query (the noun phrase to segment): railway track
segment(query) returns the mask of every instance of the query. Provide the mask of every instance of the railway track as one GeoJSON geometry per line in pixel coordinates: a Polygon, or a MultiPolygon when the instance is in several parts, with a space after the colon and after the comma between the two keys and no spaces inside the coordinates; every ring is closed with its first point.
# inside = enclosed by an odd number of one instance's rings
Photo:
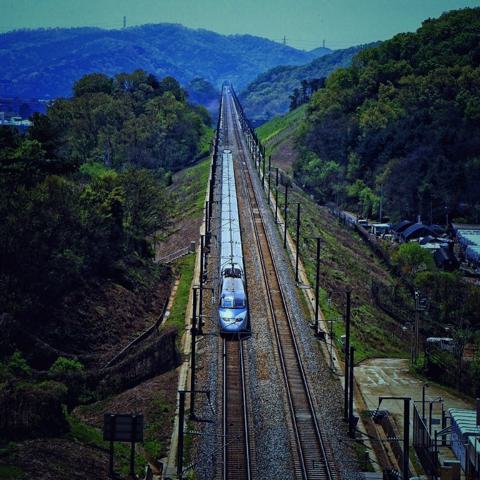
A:
{"type": "MultiPolygon", "coordinates": [[[[334,480],[337,476],[332,467],[333,463],[328,452],[314,409],[312,396],[308,385],[291,319],[288,312],[278,273],[265,229],[261,212],[256,197],[250,172],[247,166],[248,159],[244,142],[242,142],[239,124],[235,117],[228,123],[233,124],[233,130],[241,160],[237,165],[237,172],[241,171],[245,179],[248,192],[247,201],[253,222],[255,235],[260,253],[262,272],[267,289],[267,297],[268,305],[273,321],[276,343],[287,393],[297,452],[297,456],[294,456],[295,478],[310,479],[322,479],[334,480]]],[[[230,95],[227,101],[229,105],[228,111],[232,116],[235,108],[233,100],[230,95]]]]}
{"type": "Polygon", "coordinates": [[[224,433],[223,474],[225,480],[229,479],[240,480],[251,479],[251,469],[250,454],[248,442],[249,435],[248,426],[248,418],[246,405],[245,374],[243,348],[243,340],[236,338],[223,338],[223,375],[224,379],[223,390],[223,429],[224,433]]]}
{"type": "MultiPolygon", "coordinates": [[[[223,453],[222,476],[223,480],[250,480],[252,476],[252,470],[249,440],[249,419],[247,405],[244,352],[244,341],[241,335],[222,337],[223,377],[223,453]]],[[[231,139],[231,131],[225,117],[225,105],[223,111],[222,131],[223,143],[225,149],[231,139]]]]}

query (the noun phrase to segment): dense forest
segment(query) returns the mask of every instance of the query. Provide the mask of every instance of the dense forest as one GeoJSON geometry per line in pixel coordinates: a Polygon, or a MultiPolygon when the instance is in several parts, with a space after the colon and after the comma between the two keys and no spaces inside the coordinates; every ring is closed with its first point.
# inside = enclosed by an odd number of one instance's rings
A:
{"type": "Polygon", "coordinates": [[[325,88],[314,94],[308,107],[307,116],[298,141],[302,157],[295,166],[296,177],[321,201],[338,201],[364,215],[377,213],[381,194],[384,201],[384,209],[394,220],[403,217],[415,218],[419,213],[426,220],[442,223],[446,217],[480,221],[480,41],[480,8],[448,12],[435,20],[427,19],[416,33],[399,34],[378,46],[364,50],[355,56],[350,67],[338,69],[328,77],[325,88]]]}
{"type": "MultiPolygon", "coordinates": [[[[151,250],[146,238],[151,238],[169,222],[169,200],[164,190],[171,173],[192,162],[206,148],[208,152],[209,118],[205,108],[188,105],[186,95],[175,79],[168,77],[160,81],[153,76],[139,70],[129,74],[120,74],[112,78],[99,74],[87,75],[75,83],[73,98],[55,100],[45,115],[34,114],[32,126],[25,136],[8,127],[0,128],[0,313],[7,314],[15,323],[35,332],[42,332],[43,323],[61,303],[66,294],[99,278],[112,278],[129,287],[138,280],[138,266],[151,257],[151,250]]],[[[10,354],[14,344],[2,345],[2,354],[10,354]]]]}
{"type": "Polygon", "coordinates": [[[99,72],[110,76],[140,68],[153,73],[158,77],[173,76],[183,85],[198,77],[202,77],[217,87],[225,80],[229,80],[239,88],[243,87],[264,71],[279,65],[301,65],[331,51],[327,49],[319,48],[311,52],[300,50],[263,38],[247,35],[223,35],[203,29],[192,29],[176,24],[162,23],[119,29],[81,28],[60,28],[12,31],[0,35],[0,96],[11,96],[45,98],[53,98],[70,95],[73,83],[82,76],[94,72],[99,72]]]}
{"type": "Polygon", "coordinates": [[[265,122],[274,116],[286,113],[291,105],[291,96],[295,94],[295,89],[299,89],[299,96],[304,88],[301,82],[309,82],[326,77],[337,68],[349,66],[354,55],[358,53],[363,47],[351,47],[351,48],[325,53],[307,64],[298,66],[293,65],[279,66],[262,73],[245,88],[240,94],[240,100],[250,120],[257,124],[265,122]]]}

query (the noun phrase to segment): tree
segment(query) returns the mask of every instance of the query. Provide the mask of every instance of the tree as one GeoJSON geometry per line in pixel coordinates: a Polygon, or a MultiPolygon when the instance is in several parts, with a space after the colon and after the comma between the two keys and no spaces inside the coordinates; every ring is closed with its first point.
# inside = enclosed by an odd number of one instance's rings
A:
{"type": "Polygon", "coordinates": [[[411,242],[400,245],[398,249],[394,253],[392,257],[393,262],[400,270],[404,274],[413,278],[418,272],[435,269],[435,264],[431,253],[421,247],[418,243],[411,242]]]}

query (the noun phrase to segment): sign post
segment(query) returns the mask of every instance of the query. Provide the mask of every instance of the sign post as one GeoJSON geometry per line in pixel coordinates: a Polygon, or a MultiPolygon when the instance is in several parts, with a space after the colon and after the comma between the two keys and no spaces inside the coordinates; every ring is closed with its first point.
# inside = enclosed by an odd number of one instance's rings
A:
{"type": "Polygon", "coordinates": [[[143,429],[144,421],[143,414],[118,414],[104,413],[103,434],[103,440],[110,442],[109,478],[116,478],[116,474],[114,471],[114,442],[125,442],[131,444],[130,465],[130,475],[135,479],[135,443],[143,441],[143,429]]]}

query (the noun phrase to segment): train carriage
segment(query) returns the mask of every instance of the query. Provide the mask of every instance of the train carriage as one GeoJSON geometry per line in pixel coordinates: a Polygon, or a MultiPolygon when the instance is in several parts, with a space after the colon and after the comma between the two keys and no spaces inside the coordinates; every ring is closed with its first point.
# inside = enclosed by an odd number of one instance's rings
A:
{"type": "Polygon", "coordinates": [[[235,333],[248,330],[249,325],[248,316],[247,299],[245,289],[245,277],[238,207],[232,155],[231,150],[224,150],[222,156],[221,198],[220,247],[220,291],[218,311],[219,315],[220,329],[222,333],[235,333]]]}

